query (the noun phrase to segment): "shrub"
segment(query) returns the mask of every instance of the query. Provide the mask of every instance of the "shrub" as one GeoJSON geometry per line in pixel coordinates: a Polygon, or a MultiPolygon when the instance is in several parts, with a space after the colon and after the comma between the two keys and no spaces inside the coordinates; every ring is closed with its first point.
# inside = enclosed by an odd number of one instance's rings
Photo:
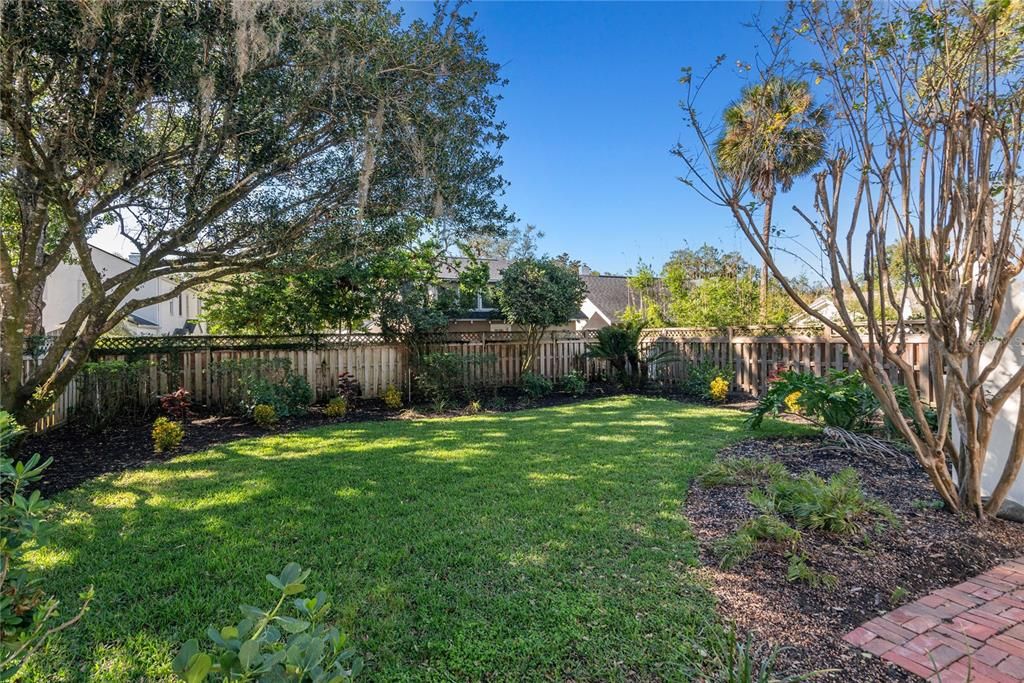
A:
{"type": "Polygon", "coordinates": [[[710,382],[708,392],[708,398],[715,402],[724,402],[728,396],[729,386],[729,382],[720,376],[716,377],[710,382]]]}
{"type": "Polygon", "coordinates": [[[337,388],[338,396],[344,398],[350,404],[356,399],[362,396],[361,384],[354,376],[347,372],[342,372],[338,375],[337,388]]]}
{"type": "Polygon", "coordinates": [[[421,355],[417,362],[416,374],[414,379],[416,390],[425,398],[436,405],[449,404],[461,390],[467,389],[465,379],[472,368],[484,366],[496,362],[496,357],[492,354],[461,354],[445,352],[434,352],[421,355]]]}
{"type": "Polygon", "coordinates": [[[586,391],[587,387],[587,382],[580,372],[574,370],[562,377],[559,381],[559,387],[561,391],[576,397],[583,395],[586,391]]]}
{"type": "Polygon", "coordinates": [[[187,419],[190,415],[191,401],[191,394],[183,387],[180,388],[174,392],[163,395],[159,397],[160,406],[165,415],[174,420],[181,422],[187,419]]]}
{"type": "Polygon", "coordinates": [[[140,418],[150,410],[152,398],[144,396],[140,390],[142,376],[148,373],[151,365],[149,361],[102,361],[85,363],[77,379],[81,397],[75,409],[75,418],[83,421],[92,429],[99,431],[116,421],[134,418],[140,418]]]}
{"type": "MultiPolygon", "coordinates": [[[[45,544],[47,527],[44,515],[50,504],[36,491],[28,492],[28,486],[41,478],[43,471],[52,463],[52,458],[41,462],[39,454],[34,454],[27,461],[15,463],[13,459],[0,457],[0,564],[4,569],[0,607],[0,622],[3,626],[0,641],[0,678],[13,679],[29,657],[41,649],[52,636],[70,627],[79,621],[87,609],[92,597],[91,588],[81,595],[82,604],[78,612],[69,619],[61,621],[58,601],[44,590],[41,580],[24,557],[27,548],[38,548],[45,544]]],[[[4,453],[21,436],[23,430],[8,413],[0,410],[0,453],[4,453]]]]}
{"type": "Polygon", "coordinates": [[[252,416],[255,423],[259,426],[265,428],[269,428],[278,422],[278,416],[273,406],[266,404],[259,404],[253,407],[252,416]]]}
{"type": "Polygon", "coordinates": [[[854,469],[846,468],[826,481],[813,472],[806,472],[799,477],[779,478],[769,485],[767,493],[778,513],[792,520],[798,527],[822,530],[839,534],[852,534],[864,532],[870,522],[878,526],[884,522],[895,524],[897,519],[886,504],[868,498],[861,487],[858,475],[854,469]]]}
{"type": "Polygon", "coordinates": [[[824,426],[836,427],[851,431],[865,431],[871,427],[879,412],[879,402],[858,372],[832,371],[825,377],[793,371],[782,371],[770,385],[751,414],[750,423],[751,428],[758,428],[766,415],[778,415],[785,412],[798,412],[808,419],[824,426]]]}
{"type": "Polygon", "coordinates": [[[153,425],[152,432],[152,438],[155,452],[161,453],[176,447],[180,444],[184,436],[184,430],[181,424],[171,420],[166,417],[161,416],[156,419],[153,425]]]}
{"type": "Polygon", "coordinates": [[[734,378],[734,370],[727,368],[721,368],[712,361],[708,360],[703,360],[690,366],[687,371],[686,376],[681,385],[682,391],[688,395],[706,400],[720,400],[714,398],[711,393],[712,382],[718,379],[724,380],[726,393],[734,378]]]}
{"type": "Polygon", "coordinates": [[[348,405],[347,398],[340,396],[330,399],[327,406],[324,410],[324,414],[329,417],[336,418],[340,418],[346,416],[348,405]]]}
{"type": "Polygon", "coordinates": [[[221,380],[225,388],[225,403],[229,410],[243,415],[251,414],[256,405],[264,404],[272,406],[279,417],[305,414],[314,397],[312,389],[304,377],[292,371],[290,360],[282,358],[249,358],[223,361],[214,364],[212,370],[221,380]]]}
{"type": "Polygon", "coordinates": [[[480,401],[474,400],[468,403],[466,408],[467,412],[472,415],[480,413],[482,409],[482,405],[480,401]]]}
{"type": "Polygon", "coordinates": [[[386,387],[383,398],[386,407],[392,410],[396,410],[402,408],[403,402],[401,391],[394,384],[390,384],[386,387]]]}
{"type": "Polygon", "coordinates": [[[363,661],[347,643],[346,637],[335,628],[325,623],[330,610],[329,597],[322,591],[310,598],[302,597],[309,572],[290,562],[279,575],[267,575],[267,581],[281,594],[274,607],[266,611],[246,604],[239,607],[244,618],[235,624],[216,629],[212,626],[205,632],[213,644],[209,652],[202,650],[197,639],[187,641],[172,661],[172,669],[182,679],[191,683],[231,681],[235,680],[324,683],[351,680],[363,669],[363,661]],[[284,614],[287,605],[292,615],[284,614]]]}
{"type": "Polygon", "coordinates": [[[522,383],[524,392],[532,399],[538,399],[548,395],[553,391],[553,383],[548,379],[538,374],[531,372],[527,372],[522,375],[522,383]]]}

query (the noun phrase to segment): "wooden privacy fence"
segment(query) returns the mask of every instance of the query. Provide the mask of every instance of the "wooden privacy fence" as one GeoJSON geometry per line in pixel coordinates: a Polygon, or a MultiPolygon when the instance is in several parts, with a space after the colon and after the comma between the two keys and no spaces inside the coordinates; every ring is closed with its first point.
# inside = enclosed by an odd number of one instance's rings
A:
{"type": "MultiPolygon", "coordinates": [[[[93,353],[92,361],[144,361],[145,368],[139,373],[138,401],[154,401],[156,397],[183,387],[191,393],[195,402],[217,407],[225,404],[236,379],[228,372],[217,371],[223,362],[254,358],[287,360],[292,371],[306,378],[319,402],[335,395],[338,375],[344,371],[359,381],[364,398],[379,397],[390,384],[407,392],[412,378],[408,349],[376,335],[304,335],[268,337],[246,336],[135,337],[104,340],[93,353]]],[[[822,374],[831,369],[852,369],[845,343],[840,338],[806,334],[783,336],[749,336],[740,331],[697,330],[688,328],[647,329],[642,344],[645,350],[673,351],[672,359],[654,363],[649,376],[667,387],[683,381],[692,365],[705,361],[734,371],[732,390],[756,396],[764,390],[771,375],[783,368],[822,374]]],[[[466,362],[462,385],[517,386],[526,346],[521,333],[486,333],[446,334],[428,342],[427,351],[457,354],[480,362],[466,362]]],[[[607,374],[607,365],[585,354],[595,337],[593,332],[553,332],[543,339],[534,362],[534,371],[554,381],[575,370],[592,379],[607,374]]],[[[90,397],[84,395],[83,382],[76,378],[35,427],[38,432],[61,424],[90,397]]],[[[904,353],[927,400],[934,401],[928,367],[927,337],[919,334],[908,338],[904,353]]],[[[24,370],[31,371],[35,361],[26,357],[24,370]]],[[[894,371],[893,379],[902,380],[894,371]]]]}

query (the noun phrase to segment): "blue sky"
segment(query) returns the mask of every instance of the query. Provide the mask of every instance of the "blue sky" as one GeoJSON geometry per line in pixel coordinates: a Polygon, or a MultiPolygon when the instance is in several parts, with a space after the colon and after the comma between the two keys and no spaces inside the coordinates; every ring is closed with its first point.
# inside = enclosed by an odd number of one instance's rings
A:
{"type": "MultiPolygon", "coordinates": [[[[723,208],[709,205],[676,179],[684,172],[682,162],[668,152],[677,141],[688,141],[678,100],[685,94],[678,82],[681,67],[688,65],[701,72],[721,53],[730,65],[753,58],[759,37],[745,26],[757,13],[769,19],[785,10],[781,2],[474,2],[466,9],[477,14],[477,25],[509,83],[503,90],[498,116],[506,122],[509,139],[502,150],[504,175],[510,182],[505,201],[523,223],[536,224],[545,234],[540,250],[553,254],[566,252],[601,272],[624,273],[641,259],[659,268],[672,250],[707,242],[725,250],[738,250],[755,262],[756,256],[723,208]]],[[[725,68],[703,94],[703,111],[717,116],[745,82],[735,68],[725,68]]],[[[789,206],[793,203],[784,196],[776,200],[776,223],[800,231],[789,206]]],[[[106,230],[95,242],[106,248],[126,253],[128,244],[106,230]]],[[[431,15],[431,2],[402,2],[409,17],[431,15]]],[[[792,259],[779,259],[796,274],[803,269],[792,259]]]]}
{"type": "MultiPolygon", "coordinates": [[[[502,151],[505,177],[511,182],[505,199],[523,223],[535,223],[546,235],[540,248],[553,254],[567,252],[601,272],[625,272],[641,258],[659,268],[671,250],[707,242],[728,250],[737,249],[753,261],[756,255],[733,224],[727,210],[709,205],[676,179],[684,172],[681,161],[669,153],[671,146],[688,138],[678,103],[684,92],[678,82],[681,66],[692,65],[698,73],[722,53],[730,64],[753,57],[758,36],[745,26],[758,11],[768,18],[784,10],[782,3],[705,2],[475,2],[468,8],[477,13],[477,25],[486,38],[492,59],[502,65],[508,83],[498,112],[507,125],[509,139],[502,151]]],[[[744,84],[735,69],[725,69],[705,93],[707,113],[721,111],[744,84]]],[[[793,222],[784,196],[776,205],[779,224],[793,222]]],[[[411,16],[430,13],[430,2],[404,4],[411,16]]]]}

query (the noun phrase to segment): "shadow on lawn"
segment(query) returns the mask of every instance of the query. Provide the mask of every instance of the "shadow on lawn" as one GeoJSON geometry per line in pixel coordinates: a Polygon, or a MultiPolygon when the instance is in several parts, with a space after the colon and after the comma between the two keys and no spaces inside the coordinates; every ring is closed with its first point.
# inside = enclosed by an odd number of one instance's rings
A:
{"type": "Polygon", "coordinates": [[[497,678],[689,679],[698,674],[707,629],[715,630],[710,596],[686,578],[697,553],[679,508],[691,478],[715,451],[742,433],[742,414],[634,396],[507,415],[346,425],[231,443],[134,472],[102,479],[59,497],[61,521],[51,549],[35,553],[68,603],[83,585],[96,584],[94,608],[83,625],[61,640],[30,674],[29,680],[120,680],[166,676],[170,654],[182,640],[201,635],[207,626],[237,620],[236,604],[263,604],[271,597],[262,577],[293,559],[313,569],[312,586],[335,596],[339,622],[371,661],[371,678],[416,680],[497,678]]]}

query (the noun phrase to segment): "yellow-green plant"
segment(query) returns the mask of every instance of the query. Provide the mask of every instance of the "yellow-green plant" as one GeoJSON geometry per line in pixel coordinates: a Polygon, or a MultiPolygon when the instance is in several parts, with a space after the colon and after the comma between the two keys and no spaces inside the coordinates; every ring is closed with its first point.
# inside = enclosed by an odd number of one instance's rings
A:
{"type": "Polygon", "coordinates": [[[268,428],[277,423],[278,417],[276,412],[273,406],[266,404],[257,404],[252,411],[252,419],[261,427],[268,428]]]}
{"type": "Polygon", "coordinates": [[[727,398],[729,387],[729,382],[719,375],[713,379],[709,385],[709,397],[716,402],[722,402],[727,398]]]}
{"type": "Polygon", "coordinates": [[[180,423],[171,420],[165,417],[159,417],[154,421],[152,432],[152,436],[154,451],[159,453],[177,447],[183,439],[184,435],[184,429],[180,423]]]}
{"type": "Polygon", "coordinates": [[[800,413],[801,409],[799,401],[802,394],[802,391],[797,390],[792,392],[785,397],[784,402],[789,412],[794,413],[800,413]]]}
{"type": "Polygon", "coordinates": [[[383,398],[385,404],[387,408],[394,410],[401,408],[403,403],[401,392],[395,385],[389,384],[385,390],[383,398]]]}
{"type": "Polygon", "coordinates": [[[347,412],[348,402],[345,397],[340,396],[331,399],[324,410],[324,414],[329,417],[336,418],[344,417],[347,412]]]}

